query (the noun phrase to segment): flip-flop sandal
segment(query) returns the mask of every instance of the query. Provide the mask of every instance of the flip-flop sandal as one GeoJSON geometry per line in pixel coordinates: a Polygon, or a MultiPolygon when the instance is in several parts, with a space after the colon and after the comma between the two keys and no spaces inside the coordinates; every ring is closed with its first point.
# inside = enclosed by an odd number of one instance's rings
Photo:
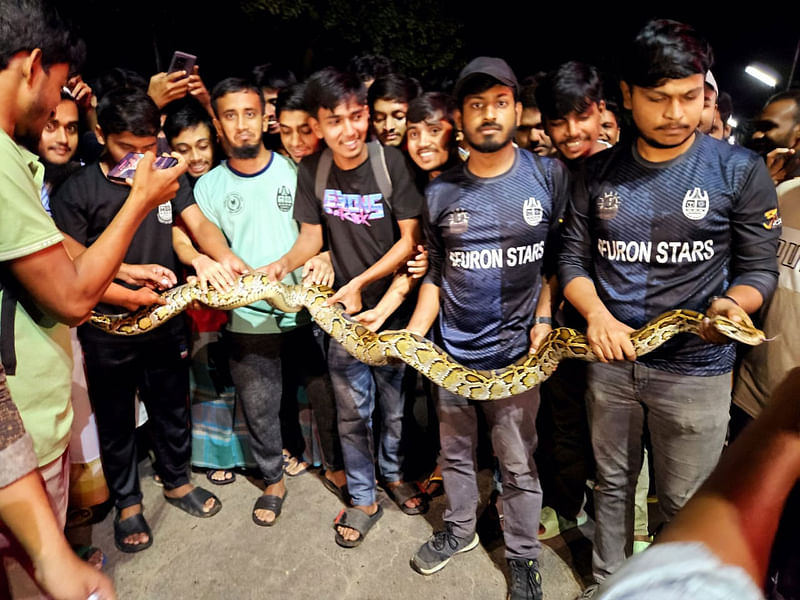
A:
{"type": "Polygon", "coordinates": [[[179,498],[172,498],[165,495],[164,498],[170,504],[184,511],[193,516],[200,518],[208,518],[213,516],[219,512],[222,508],[221,501],[215,495],[201,487],[194,487],[190,492],[179,498]],[[207,512],[204,511],[205,502],[211,498],[215,500],[214,506],[207,512]]]}
{"type": "Polygon", "coordinates": [[[288,490],[286,490],[283,496],[267,495],[261,495],[257,500],[254,505],[252,513],[252,519],[257,525],[265,527],[270,527],[275,524],[282,511],[282,506],[288,494],[288,490]],[[276,517],[271,521],[262,520],[258,518],[255,513],[256,510],[265,510],[272,511],[276,517]]]}
{"type": "Polygon", "coordinates": [[[422,487],[425,494],[431,499],[443,494],[444,490],[443,479],[441,475],[432,474],[423,482],[422,487]]]}
{"type": "Polygon", "coordinates": [[[344,504],[350,506],[350,496],[345,483],[342,487],[336,486],[336,484],[327,477],[324,471],[321,475],[322,482],[326,489],[332,493],[344,504]]]}
{"type": "Polygon", "coordinates": [[[120,513],[117,512],[114,522],[114,539],[116,547],[122,552],[131,553],[139,552],[148,548],[152,545],[153,540],[153,536],[150,528],[142,513],[139,513],[120,521],[120,513]],[[128,536],[142,532],[148,536],[148,541],[143,543],[137,544],[127,543],[123,541],[128,536]]]}
{"type": "Polygon", "coordinates": [[[334,520],[333,525],[335,532],[335,541],[339,546],[347,548],[354,548],[361,544],[369,531],[382,516],[383,512],[382,506],[378,505],[377,511],[373,515],[369,515],[359,509],[355,508],[342,509],[334,520]],[[355,540],[347,540],[337,531],[339,526],[347,527],[355,530],[359,533],[359,537],[355,540]]]}
{"type": "Polygon", "coordinates": [[[403,513],[410,515],[416,515],[425,514],[429,508],[428,496],[416,486],[406,482],[400,484],[393,486],[387,483],[383,487],[386,492],[394,501],[403,513]],[[413,498],[420,498],[420,504],[416,507],[409,507],[404,503],[413,498]]]}
{"type": "Polygon", "coordinates": [[[301,460],[294,456],[285,456],[284,467],[284,471],[288,477],[296,477],[305,474],[308,470],[309,466],[307,462],[301,460]]]}
{"type": "Polygon", "coordinates": [[[205,474],[206,477],[209,482],[215,485],[227,485],[234,482],[236,479],[236,474],[230,470],[226,469],[208,469],[205,474]],[[221,472],[231,476],[221,479],[214,479],[212,474],[221,472]]]}

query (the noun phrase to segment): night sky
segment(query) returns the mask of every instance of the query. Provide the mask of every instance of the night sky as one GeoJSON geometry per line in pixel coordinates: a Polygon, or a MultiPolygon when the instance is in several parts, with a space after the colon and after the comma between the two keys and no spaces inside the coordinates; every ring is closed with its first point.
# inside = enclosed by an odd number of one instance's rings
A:
{"type": "MultiPolygon", "coordinates": [[[[800,35],[800,21],[783,16],[732,15],[733,7],[729,4],[726,17],[713,17],[662,3],[618,13],[595,2],[591,10],[562,2],[563,10],[541,9],[541,3],[486,3],[480,11],[474,3],[460,5],[450,1],[449,22],[442,24],[443,31],[460,29],[463,46],[453,64],[453,77],[468,59],[481,54],[501,56],[511,64],[519,78],[540,70],[547,70],[567,60],[584,60],[613,75],[619,48],[651,17],[672,18],[693,24],[711,42],[717,59],[713,70],[721,89],[733,95],[735,116],[741,120],[755,114],[772,91],[743,73],[745,65],[758,61],[772,67],[780,75],[779,89],[785,88],[800,35]]],[[[198,9],[202,4],[185,0],[158,3],[146,0],[126,6],[104,2],[63,2],[60,10],[75,22],[87,43],[89,56],[84,72],[88,80],[112,66],[130,67],[148,77],[157,70],[156,56],[161,70],[165,70],[174,49],[197,54],[202,76],[209,87],[225,76],[246,74],[253,65],[270,61],[287,66],[301,76],[329,64],[343,66],[352,54],[372,52],[372,48],[339,40],[335,31],[328,31],[304,19],[284,21],[265,14],[246,14],[235,0],[216,3],[215,8],[202,14],[198,9]]],[[[386,23],[385,27],[403,27],[403,23],[386,23]]]]}

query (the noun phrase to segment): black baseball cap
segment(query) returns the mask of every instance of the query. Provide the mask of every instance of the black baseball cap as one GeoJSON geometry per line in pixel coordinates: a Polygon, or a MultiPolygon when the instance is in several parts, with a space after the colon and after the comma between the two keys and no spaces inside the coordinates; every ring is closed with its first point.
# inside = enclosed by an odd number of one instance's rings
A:
{"type": "Polygon", "coordinates": [[[495,79],[501,84],[512,88],[516,97],[519,91],[519,85],[514,73],[507,63],[501,58],[481,56],[474,59],[463,68],[454,87],[453,94],[456,98],[459,98],[461,90],[467,81],[478,75],[486,75],[495,79]]]}

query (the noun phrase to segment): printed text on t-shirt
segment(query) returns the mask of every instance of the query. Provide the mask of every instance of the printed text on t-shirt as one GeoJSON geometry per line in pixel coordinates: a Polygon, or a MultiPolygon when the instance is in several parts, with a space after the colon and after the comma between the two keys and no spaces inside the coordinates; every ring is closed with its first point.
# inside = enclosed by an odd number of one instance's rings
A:
{"type": "Polygon", "coordinates": [[[339,190],[326,189],[324,193],[323,208],[326,213],[343,220],[349,221],[356,224],[363,224],[371,226],[369,221],[384,218],[384,206],[382,200],[382,194],[378,193],[363,195],[359,194],[345,193],[339,190]]]}

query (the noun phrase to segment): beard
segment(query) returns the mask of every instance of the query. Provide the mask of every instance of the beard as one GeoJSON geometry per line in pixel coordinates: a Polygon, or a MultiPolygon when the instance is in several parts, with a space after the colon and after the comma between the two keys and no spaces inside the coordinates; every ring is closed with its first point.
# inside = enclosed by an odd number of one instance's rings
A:
{"type": "Polygon", "coordinates": [[[262,142],[260,141],[257,143],[239,146],[231,146],[230,151],[232,158],[241,159],[252,159],[258,156],[262,146],[262,142]]]}
{"type": "MultiPolygon", "coordinates": [[[[510,144],[516,132],[516,128],[512,127],[507,133],[505,137],[501,139],[484,138],[484,140],[480,142],[474,139],[470,133],[464,130],[464,136],[470,147],[481,153],[491,153],[496,152],[510,144]]],[[[502,134],[502,129],[497,132],[502,134]]]]}

